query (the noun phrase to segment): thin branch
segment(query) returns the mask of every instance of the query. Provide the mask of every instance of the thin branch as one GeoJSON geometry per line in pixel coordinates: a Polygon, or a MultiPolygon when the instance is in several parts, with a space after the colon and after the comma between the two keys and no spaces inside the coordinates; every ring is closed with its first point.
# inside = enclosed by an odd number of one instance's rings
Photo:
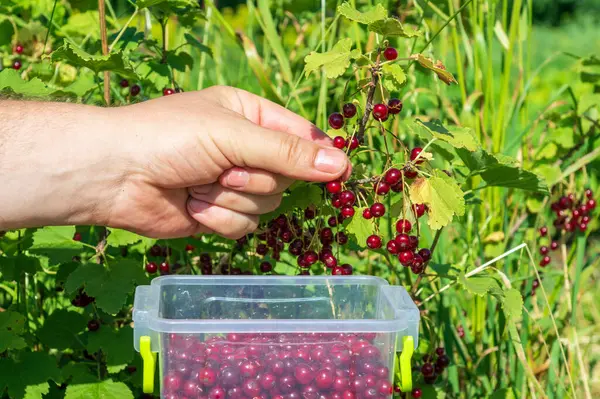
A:
{"type": "MultiPolygon", "coordinates": [[[[109,52],[108,48],[107,31],[106,25],[105,0],[98,0],[99,17],[101,38],[102,50],[103,55],[107,56],[109,52]]],[[[105,70],[104,75],[104,99],[107,106],[110,106],[110,72],[105,70]]]]}

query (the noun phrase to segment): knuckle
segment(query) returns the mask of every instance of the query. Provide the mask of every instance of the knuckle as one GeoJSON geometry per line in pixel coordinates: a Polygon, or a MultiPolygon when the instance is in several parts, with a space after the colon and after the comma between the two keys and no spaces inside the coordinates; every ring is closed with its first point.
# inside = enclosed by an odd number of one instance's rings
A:
{"type": "Polygon", "coordinates": [[[302,152],[302,141],[300,137],[289,134],[283,136],[281,143],[281,152],[282,158],[290,164],[296,164],[304,155],[302,152]]]}

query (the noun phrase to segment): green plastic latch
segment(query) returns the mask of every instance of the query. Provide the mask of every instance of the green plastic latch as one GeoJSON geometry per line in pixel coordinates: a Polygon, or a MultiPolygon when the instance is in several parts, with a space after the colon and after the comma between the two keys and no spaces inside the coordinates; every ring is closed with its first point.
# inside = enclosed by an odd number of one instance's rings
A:
{"type": "Polygon", "coordinates": [[[402,351],[400,357],[399,367],[400,371],[400,387],[403,392],[408,392],[412,391],[413,384],[412,377],[412,369],[411,362],[412,356],[414,352],[414,340],[412,336],[403,336],[403,346],[402,351]]]}
{"type": "Polygon", "coordinates": [[[157,354],[151,351],[151,338],[148,336],[141,336],[140,339],[140,353],[142,357],[143,363],[143,392],[148,394],[154,392],[154,387],[156,364],[157,354]]]}

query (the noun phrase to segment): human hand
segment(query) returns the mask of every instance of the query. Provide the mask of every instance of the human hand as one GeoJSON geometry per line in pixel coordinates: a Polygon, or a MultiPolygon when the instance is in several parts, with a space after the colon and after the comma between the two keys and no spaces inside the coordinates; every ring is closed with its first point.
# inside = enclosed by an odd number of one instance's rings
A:
{"type": "Polygon", "coordinates": [[[344,152],[333,147],[329,138],[308,121],[278,105],[247,92],[229,87],[213,87],[205,90],[174,95],[130,106],[110,110],[112,116],[121,122],[118,143],[124,167],[119,186],[112,189],[116,196],[109,201],[103,224],[133,231],[152,237],[175,237],[214,232],[227,238],[238,238],[252,231],[257,227],[259,215],[277,209],[284,191],[295,180],[323,182],[346,176],[350,173],[350,164],[344,152]]]}

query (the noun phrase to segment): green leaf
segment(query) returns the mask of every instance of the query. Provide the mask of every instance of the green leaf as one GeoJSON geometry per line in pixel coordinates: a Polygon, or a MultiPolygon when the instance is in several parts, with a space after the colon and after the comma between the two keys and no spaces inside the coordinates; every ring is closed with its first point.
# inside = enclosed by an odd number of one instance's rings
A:
{"type": "Polygon", "coordinates": [[[366,247],[366,241],[369,236],[373,233],[373,221],[366,219],[362,217],[363,211],[367,208],[357,208],[355,212],[355,216],[352,217],[346,227],[347,232],[355,236],[356,241],[358,245],[362,248],[366,247]]]}
{"type": "Polygon", "coordinates": [[[433,137],[439,140],[443,140],[451,145],[455,148],[464,148],[470,151],[476,151],[480,146],[480,145],[471,128],[453,126],[449,128],[444,127],[441,121],[437,119],[428,122],[424,122],[418,119],[414,123],[417,127],[422,127],[433,137]]]}
{"type": "Polygon", "coordinates": [[[596,107],[600,107],[600,93],[588,93],[583,95],[579,99],[577,112],[580,116],[584,114],[592,108],[596,107]]]}
{"type": "Polygon", "coordinates": [[[73,348],[83,348],[78,334],[85,330],[87,322],[86,317],[79,313],[62,309],[58,309],[53,312],[45,321],[42,327],[37,333],[40,342],[50,348],[62,350],[73,348]]]}
{"type": "Polygon", "coordinates": [[[415,180],[408,190],[412,204],[424,204],[428,206],[428,224],[432,230],[437,230],[445,226],[451,222],[455,214],[461,217],[464,213],[465,207],[464,194],[455,181],[440,170],[435,170],[432,178],[420,178],[415,180]]]}
{"type": "Polygon", "coordinates": [[[128,326],[116,331],[112,330],[109,326],[102,326],[99,330],[88,334],[88,341],[87,348],[88,352],[93,353],[101,350],[106,357],[106,365],[111,373],[117,372],[123,369],[133,361],[134,353],[132,344],[133,340],[133,329],[128,326]]]}
{"type": "Polygon", "coordinates": [[[514,188],[543,193],[548,193],[548,188],[546,184],[540,176],[528,171],[518,168],[516,159],[500,154],[492,154],[480,148],[477,152],[470,152],[463,149],[457,149],[457,153],[470,170],[472,175],[480,175],[488,186],[496,186],[514,188]]]}
{"type": "Polygon", "coordinates": [[[48,392],[49,387],[48,380],[60,381],[60,370],[57,365],[55,357],[45,352],[23,352],[17,362],[10,358],[0,358],[0,394],[7,386],[9,397],[13,399],[32,398],[42,398],[41,393],[48,392]]]}
{"type": "Polygon", "coordinates": [[[411,27],[405,26],[396,18],[387,18],[382,20],[376,21],[368,25],[368,30],[388,37],[401,37],[410,38],[419,37],[422,35],[420,31],[416,30],[411,27]]]}
{"type": "Polygon", "coordinates": [[[165,87],[171,87],[171,78],[169,69],[168,65],[159,63],[160,62],[152,61],[150,62],[142,63],[137,67],[136,72],[144,79],[152,83],[155,87],[157,89],[161,90],[165,87]]]}
{"type": "Polygon", "coordinates": [[[516,289],[512,288],[505,291],[504,299],[502,305],[504,312],[508,320],[514,322],[518,321],[521,317],[523,304],[523,299],[521,293],[516,289]]]}
{"type": "Polygon", "coordinates": [[[213,57],[213,53],[211,49],[207,46],[203,44],[191,34],[190,33],[186,33],[185,32],[184,37],[185,38],[187,43],[191,44],[194,47],[202,52],[206,53],[211,57],[213,57]]]}
{"type": "Polygon", "coordinates": [[[181,51],[176,54],[172,52],[167,52],[167,63],[174,69],[182,72],[186,72],[186,67],[190,69],[193,68],[193,58],[186,52],[181,51]]]}
{"type": "Polygon", "coordinates": [[[98,40],[100,37],[99,14],[97,10],[90,10],[83,13],[74,13],[67,19],[67,23],[61,26],[58,31],[62,37],[80,37],[89,36],[90,39],[94,40],[98,40]]]}
{"type": "Polygon", "coordinates": [[[365,12],[360,12],[352,7],[348,2],[344,2],[343,4],[338,7],[337,12],[342,15],[351,20],[363,24],[369,24],[386,18],[388,14],[387,10],[380,4],[377,4],[376,6],[365,12]]]}
{"type": "Polygon", "coordinates": [[[107,244],[114,246],[127,246],[136,243],[144,238],[144,237],[132,232],[126,230],[116,229],[110,229],[110,233],[107,239],[107,244]]]}
{"type": "Polygon", "coordinates": [[[22,79],[20,74],[15,70],[11,68],[8,68],[0,71],[0,93],[13,93],[30,97],[40,97],[49,96],[53,91],[46,86],[40,79],[34,78],[27,81],[22,79]]]}
{"type": "Polygon", "coordinates": [[[557,145],[554,143],[549,141],[545,144],[537,154],[537,159],[552,159],[556,156],[558,149],[557,145]]]}
{"type": "Polygon", "coordinates": [[[130,389],[123,382],[115,382],[110,379],[102,381],[79,384],[70,384],[66,390],[65,399],[133,399],[134,397],[130,389]]]}
{"type": "Polygon", "coordinates": [[[457,282],[465,289],[472,294],[482,296],[489,294],[502,298],[504,295],[500,282],[495,277],[487,275],[482,276],[478,275],[467,278],[464,272],[461,272],[458,277],[457,282]]]}
{"type": "Polygon", "coordinates": [[[549,139],[563,148],[568,149],[572,148],[575,144],[574,139],[574,132],[573,128],[563,127],[565,128],[559,128],[551,130],[549,134],[549,139]]]}
{"type": "Polygon", "coordinates": [[[132,293],[136,285],[147,283],[147,278],[140,264],[134,260],[125,259],[111,265],[110,269],[98,264],[85,264],[79,267],[69,275],[65,287],[68,292],[72,293],[84,286],[87,294],[96,298],[96,305],[107,313],[114,314],[121,310],[126,302],[128,295],[132,293]]]}
{"type": "Polygon", "coordinates": [[[141,9],[161,4],[166,2],[169,0],[136,0],[136,6],[140,9],[141,9]]]}
{"type": "Polygon", "coordinates": [[[284,197],[279,207],[274,211],[261,216],[261,221],[268,221],[278,216],[278,215],[287,213],[295,209],[304,209],[312,205],[319,206],[323,200],[323,193],[321,188],[318,185],[301,182],[291,188],[289,194],[284,197]]]}
{"type": "Polygon", "coordinates": [[[561,175],[561,171],[559,165],[547,164],[543,164],[538,166],[533,171],[538,175],[544,178],[548,185],[552,185],[560,179],[561,175]]]}
{"type": "Polygon", "coordinates": [[[71,261],[73,257],[80,254],[83,249],[83,245],[79,242],[74,240],[75,226],[50,226],[36,230],[33,234],[33,244],[30,249],[30,253],[48,257],[51,265],[59,263],[71,261]]]}
{"type": "MultiPolygon", "coordinates": [[[[24,331],[25,322],[25,317],[19,313],[11,311],[6,311],[1,313],[0,314],[0,353],[1,353],[7,350],[16,350],[25,348],[27,344],[24,339],[20,336],[24,331]]],[[[0,394],[2,391],[0,388],[0,394]]]]}
{"type": "Polygon", "coordinates": [[[0,46],[4,46],[12,44],[12,40],[14,33],[14,28],[12,24],[8,18],[4,15],[0,15],[0,46]]]}
{"type": "Polygon", "coordinates": [[[543,203],[540,199],[532,197],[528,197],[530,198],[527,198],[526,203],[527,208],[530,213],[538,213],[542,211],[543,209],[543,203]]]}
{"type": "Polygon", "coordinates": [[[314,51],[305,57],[305,69],[307,76],[312,72],[317,71],[319,68],[324,67],[327,78],[336,78],[342,75],[348,68],[350,64],[350,60],[357,57],[359,55],[351,51],[352,41],[350,38],[346,38],[335,44],[331,50],[323,53],[318,53],[314,51]]]}
{"type": "Polygon", "coordinates": [[[107,55],[92,55],[80,49],[73,44],[65,40],[64,44],[53,52],[51,55],[52,62],[63,61],[75,66],[86,67],[96,73],[104,71],[111,71],[125,78],[134,79],[139,79],[129,62],[124,57],[122,52],[114,52],[107,55]]]}
{"type": "Polygon", "coordinates": [[[64,92],[72,93],[78,97],[83,97],[92,90],[96,89],[98,87],[92,76],[86,75],[79,75],[74,82],[60,90],[64,92]]]}
{"type": "Polygon", "coordinates": [[[597,83],[600,79],[600,59],[597,55],[592,55],[582,60],[580,74],[581,72],[581,81],[589,83],[597,83]]]}
{"type": "Polygon", "coordinates": [[[14,257],[0,257],[0,271],[2,274],[4,280],[9,281],[18,281],[24,273],[34,275],[41,269],[40,264],[40,260],[36,257],[28,256],[25,254],[19,254],[14,257]]]}
{"type": "Polygon", "coordinates": [[[402,68],[397,64],[385,64],[382,68],[384,75],[383,84],[386,89],[391,92],[395,92],[400,91],[406,82],[406,76],[402,68]]]}
{"type": "Polygon", "coordinates": [[[446,70],[445,66],[438,60],[435,64],[432,59],[426,57],[421,54],[417,54],[412,56],[423,68],[428,69],[434,72],[438,77],[441,80],[448,85],[454,83],[458,83],[454,77],[450,72],[446,70]]]}

